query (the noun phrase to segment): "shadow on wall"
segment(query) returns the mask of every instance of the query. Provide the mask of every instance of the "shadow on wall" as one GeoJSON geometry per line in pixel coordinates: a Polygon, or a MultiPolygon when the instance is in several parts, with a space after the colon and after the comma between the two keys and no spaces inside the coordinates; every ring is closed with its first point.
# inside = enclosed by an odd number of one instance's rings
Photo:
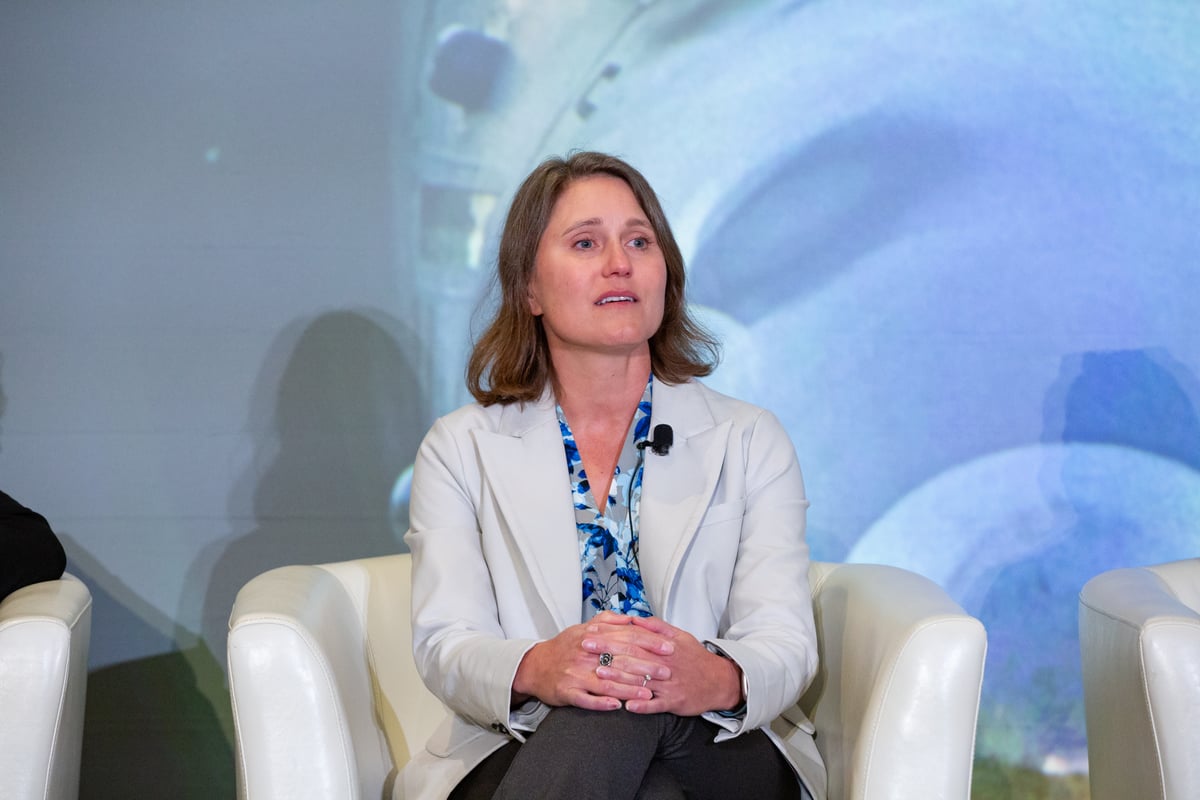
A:
{"type": "MultiPolygon", "coordinates": [[[[228,526],[241,531],[203,549],[188,570],[176,620],[165,618],[73,541],[65,538],[71,570],[89,585],[94,596],[93,646],[150,652],[158,654],[105,666],[89,674],[80,797],[86,800],[138,797],[231,798],[236,794],[232,718],[224,667],[227,621],[237,591],[254,575],[285,564],[316,563],[398,552],[402,547],[391,529],[389,497],[396,478],[411,462],[425,429],[424,401],[412,362],[418,352],[417,341],[398,321],[374,311],[336,311],[293,324],[277,338],[254,386],[248,429],[254,457],[230,490],[228,526]],[[199,632],[178,621],[200,619],[199,632]]],[[[120,653],[110,653],[108,661],[119,662],[120,653]]]]}
{"type": "Polygon", "coordinates": [[[987,733],[984,751],[995,752],[1046,756],[1040,766],[1046,773],[1086,773],[1086,746],[1077,622],[1077,595],[1086,580],[1112,568],[1158,563],[1194,555],[1197,541],[1192,522],[1200,479],[1200,395],[1196,378],[1163,350],[1126,350],[1072,355],[1064,358],[1059,378],[1046,395],[1043,439],[1064,454],[1059,461],[1046,461],[1043,485],[1064,503],[1068,522],[1047,545],[1005,566],[995,577],[978,613],[990,632],[989,665],[981,714],[987,733]]]}
{"type": "Polygon", "coordinates": [[[1059,380],[1046,397],[1044,440],[1117,444],[1176,460],[1200,471],[1200,381],[1163,348],[1083,353],[1064,357],[1059,380]]]}
{"type": "Polygon", "coordinates": [[[228,511],[231,527],[245,530],[205,549],[190,570],[184,604],[203,602],[203,638],[224,665],[227,622],[236,593],[249,579],[269,569],[290,564],[313,564],[394,553],[405,549],[392,527],[390,497],[397,477],[411,464],[426,428],[426,402],[415,364],[421,347],[414,333],[394,318],[375,310],[335,311],[292,324],[279,336],[263,369],[252,400],[249,423],[254,452],[242,478],[231,487],[228,511]]]}

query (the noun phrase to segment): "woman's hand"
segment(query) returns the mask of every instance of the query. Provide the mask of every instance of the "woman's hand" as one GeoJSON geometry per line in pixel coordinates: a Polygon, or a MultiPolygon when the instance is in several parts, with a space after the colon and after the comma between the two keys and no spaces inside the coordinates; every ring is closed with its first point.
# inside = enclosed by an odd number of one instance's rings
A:
{"type": "Polygon", "coordinates": [[[651,690],[642,686],[643,675],[653,670],[654,675],[670,676],[666,668],[651,661],[652,650],[636,656],[631,654],[638,650],[637,640],[644,640],[651,648],[659,647],[659,656],[675,647],[664,638],[650,632],[633,636],[628,635],[632,628],[628,617],[605,612],[589,622],[567,628],[551,639],[535,644],[525,655],[518,667],[513,683],[514,706],[533,696],[550,706],[574,706],[591,710],[616,710],[628,701],[649,700],[652,696],[651,690]],[[613,654],[613,664],[608,667],[600,666],[600,654],[606,652],[613,654]],[[635,668],[638,673],[627,673],[623,668],[635,668]]]}
{"type": "MultiPolygon", "coordinates": [[[[702,643],[689,633],[655,617],[627,617],[632,633],[624,639],[638,642],[636,649],[641,658],[631,658],[629,665],[635,669],[649,657],[657,669],[636,676],[638,685],[644,685],[654,693],[651,698],[631,699],[624,705],[629,712],[645,714],[667,712],[682,716],[697,716],[705,712],[735,708],[744,702],[740,670],[734,661],[709,651],[702,643]],[[647,674],[650,681],[643,681],[647,674]]],[[[614,654],[614,665],[625,669],[615,656],[617,650],[611,650],[614,654]]]]}
{"type": "Polygon", "coordinates": [[[513,683],[514,703],[519,703],[532,696],[551,706],[571,705],[592,710],[615,710],[624,705],[629,712],[646,714],[668,712],[683,716],[696,716],[707,711],[734,708],[743,702],[740,671],[735,662],[711,652],[692,635],[655,617],[646,618],[603,612],[586,623],[567,628],[558,635],[531,648],[519,666],[513,683]],[[609,665],[600,665],[600,656],[605,653],[612,655],[609,665]]]}
{"type": "Polygon", "coordinates": [[[599,678],[639,687],[646,685],[647,679],[668,680],[671,676],[671,668],[662,660],[675,652],[676,644],[672,639],[655,630],[634,625],[636,617],[605,611],[597,615],[585,625],[587,634],[580,645],[598,660],[604,652],[612,656],[610,664],[597,666],[596,671],[599,678]]]}

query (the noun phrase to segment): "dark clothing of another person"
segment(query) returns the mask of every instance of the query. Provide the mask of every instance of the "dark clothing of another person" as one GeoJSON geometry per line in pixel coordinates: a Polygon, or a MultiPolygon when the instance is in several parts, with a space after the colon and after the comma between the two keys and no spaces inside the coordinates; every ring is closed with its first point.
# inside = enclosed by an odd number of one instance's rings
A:
{"type": "Polygon", "coordinates": [[[0,490],[0,600],[20,588],[34,583],[61,578],[66,565],[65,552],[60,542],[43,516],[22,505],[0,490]]]}

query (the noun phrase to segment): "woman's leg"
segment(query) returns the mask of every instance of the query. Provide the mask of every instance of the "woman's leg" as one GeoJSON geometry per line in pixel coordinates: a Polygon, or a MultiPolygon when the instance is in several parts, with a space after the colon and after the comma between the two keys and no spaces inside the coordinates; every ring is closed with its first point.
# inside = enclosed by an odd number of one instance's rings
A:
{"type": "Polygon", "coordinates": [[[697,800],[729,800],[733,798],[754,798],[758,800],[802,800],[805,796],[798,778],[786,760],[763,731],[756,730],[719,743],[714,742],[718,727],[698,717],[674,717],[674,723],[658,749],[657,762],[672,772],[687,797],[697,800]]]}
{"type": "Polygon", "coordinates": [[[483,800],[488,797],[587,800],[676,800],[681,797],[722,800],[738,798],[801,800],[801,786],[789,765],[765,734],[758,730],[718,744],[713,741],[718,728],[699,718],[681,718],[670,714],[636,715],[623,711],[595,712],[566,707],[554,709],[523,745],[511,741],[475,768],[450,795],[450,800],[483,800]]]}
{"type": "MultiPolygon", "coordinates": [[[[554,708],[519,749],[495,795],[496,800],[526,800],[533,797],[549,800],[633,800],[638,794],[658,747],[667,715],[634,715],[625,711],[597,712],[570,707],[554,708]]],[[[654,782],[661,785],[661,775],[654,782]]]]}
{"type": "Polygon", "coordinates": [[[682,788],[672,772],[662,765],[660,761],[654,760],[649,766],[635,800],[688,800],[682,788]]]}
{"type": "MultiPolygon", "coordinates": [[[[490,800],[496,792],[520,746],[519,742],[513,741],[490,755],[467,775],[450,794],[448,800],[490,800]]],[[[687,800],[674,775],[659,762],[653,761],[648,768],[635,800],[687,800]]]]}

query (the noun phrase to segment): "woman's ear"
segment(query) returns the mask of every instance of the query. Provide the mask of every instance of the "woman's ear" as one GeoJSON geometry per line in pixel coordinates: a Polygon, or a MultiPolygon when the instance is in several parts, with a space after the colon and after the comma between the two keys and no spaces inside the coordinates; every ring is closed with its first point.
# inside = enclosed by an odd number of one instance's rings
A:
{"type": "Polygon", "coordinates": [[[530,312],[533,316],[538,317],[544,313],[541,305],[536,296],[532,286],[527,291],[527,306],[530,312]]]}

